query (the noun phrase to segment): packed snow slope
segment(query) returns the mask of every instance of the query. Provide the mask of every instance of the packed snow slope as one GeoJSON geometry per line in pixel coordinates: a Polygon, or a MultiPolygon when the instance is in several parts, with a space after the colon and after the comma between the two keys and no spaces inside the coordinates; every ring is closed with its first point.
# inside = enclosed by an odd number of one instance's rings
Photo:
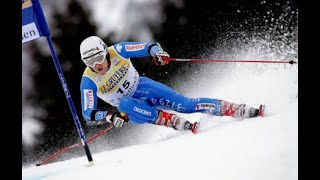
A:
{"type": "MultiPolygon", "coordinates": [[[[206,65],[202,68],[201,73],[189,72],[189,76],[184,76],[185,84],[179,87],[189,87],[183,94],[193,97],[209,97],[222,99],[238,103],[246,103],[254,107],[265,104],[266,108],[265,118],[260,117],[249,119],[234,119],[230,117],[218,117],[201,114],[178,114],[191,121],[202,121],[199,133],[195,135],[190,132],[178,132],[165,127],[146,124],[136,128],[146,129],[142,133],[146,140],[134,145],[93,154],[94,165],[89,166],[85,153],[80,157],[36,167],[30,167],[22,169],[22,176],[23,180],[40,179],[84,179],[89,180],[99,179],[122,180],[134,179],[145,180],[163,180],[167,179],[182,180],[210,180],[214,179],[221,180],[294,180],[298,178],[298,65],[262,64],[253,64],[240,63],[227,65],[206,65]],[[221,72],[214,77],[211,70],[218,67],[226,69],[225,73],[221,72]]],[[[135,139],[135,134],[128,138],[135,139]]]]}

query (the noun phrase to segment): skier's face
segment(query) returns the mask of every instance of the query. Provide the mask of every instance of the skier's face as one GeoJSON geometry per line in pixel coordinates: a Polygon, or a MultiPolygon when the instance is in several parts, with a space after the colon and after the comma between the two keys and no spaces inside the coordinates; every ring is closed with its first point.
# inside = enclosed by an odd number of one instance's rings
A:
{"type": "Polygon", "coordinates": [[[101,75],[107,74],[106,73],[108,69],[108,62],[105,58],[101,64],[97,63],[96,63],[94,67],[91,68],[98,74],[101,75]]]}

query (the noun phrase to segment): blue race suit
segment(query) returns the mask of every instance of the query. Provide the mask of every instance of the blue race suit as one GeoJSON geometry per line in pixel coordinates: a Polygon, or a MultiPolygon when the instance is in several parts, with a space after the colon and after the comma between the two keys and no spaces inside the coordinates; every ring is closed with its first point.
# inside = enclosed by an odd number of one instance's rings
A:
{"type": "Polygon", "coordinates": [[[155,122],[158,116],[158,109],[167,110],[172,110],[183,113],[193,113],[198,112],[207,113],[218,116],[221,116],[221,100],[209,98],[189,98],[182,95],[171,88],[163,84],[146,77],[140,76],[130,61],[130,57],[134,58],[139,57],[154,56],[155,53],[152,47],[157,46],[148,42],[144,43],[138,42],[121,42],[107,48],[110,58],[111,65],[106,74],[101,76],[88,67],[84,71],[81,82],[81,99],[82,115],[86,121],[105,121],[107,111],[98,109],[97,106],[97,99],[98,97],[107,103],[116,107],[119,111],[124,113],[129,117],[130,123],[140,124],[147,123],[155,124],[155,122]]]}

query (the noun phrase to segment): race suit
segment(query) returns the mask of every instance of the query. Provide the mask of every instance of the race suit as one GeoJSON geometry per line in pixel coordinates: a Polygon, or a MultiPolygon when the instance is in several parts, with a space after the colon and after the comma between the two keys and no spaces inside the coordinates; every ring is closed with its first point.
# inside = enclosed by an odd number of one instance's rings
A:
{"type": "Polygon", "coordinates": [[[86,121],[105,121],[107,111],[98,109],[97,104],[97,97],[117,108],[119,112],[126,114],[129,118],[130,123],[138,124],[149,123],[154,124],[158,116],[158,110],[171,110],[182,113],[193,113],[198,112],[207,113],[218,116],[221,116],[221,100],[209,98],[189,98],[182,95],[171,88],[161,83],[155,81],[147,77],[140,76],[132,64],[130,58],[134,58],[151,56],[149,47],[153,44],[148,42],[144,43],[140,42],[121,42],[108,47],[108,51],[111,63],[110,67],[105,75],[100,75],[94,72],[91,68],[87,67],[84,71],[81,82],[81,99],[82,115],[86,121]]]}

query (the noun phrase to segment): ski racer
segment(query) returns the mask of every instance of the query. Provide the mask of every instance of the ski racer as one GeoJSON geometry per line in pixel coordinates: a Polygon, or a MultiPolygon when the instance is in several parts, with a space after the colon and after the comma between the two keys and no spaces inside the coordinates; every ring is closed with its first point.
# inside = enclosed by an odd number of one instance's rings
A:
{"type": "Polygon", "coordinates": [[[245,104],[238,104],[219,99],[207,98],[190,98],[186,97],[167,86],[161,83],[144,76],[140,76],[131,62],[130,58],[145,57],[151,57],[156,65],[164,65],[168,64],[169,54],[163,50],[159,43],[141,42],[120,42],[108,47],[101,38],[94,36],[90,36],[82,41],[80,45],[81,60],[87,65],[82,76],[80,88],[81,92],[81,100],[82,114],[88,126],[89,125],[100,124],[106,122],[112,123],[116,127],[120,127],[127,123],[140,124],[148,123],[156,125],[160,125],[172,128],[176,130],[190,130],[195,134],[200,123],[192,123],[176,114],[167,112],[168,110],[183,113],[195,113],[197,112],[210,114],[216,116],[230,116],[236,118],[247,118],[263,116],[264,105],[260,105],[259,109],[253,108],[245,104]],[[97,97],[116,108],[116,111],[98,109],[97,105],[97,97]]]}

